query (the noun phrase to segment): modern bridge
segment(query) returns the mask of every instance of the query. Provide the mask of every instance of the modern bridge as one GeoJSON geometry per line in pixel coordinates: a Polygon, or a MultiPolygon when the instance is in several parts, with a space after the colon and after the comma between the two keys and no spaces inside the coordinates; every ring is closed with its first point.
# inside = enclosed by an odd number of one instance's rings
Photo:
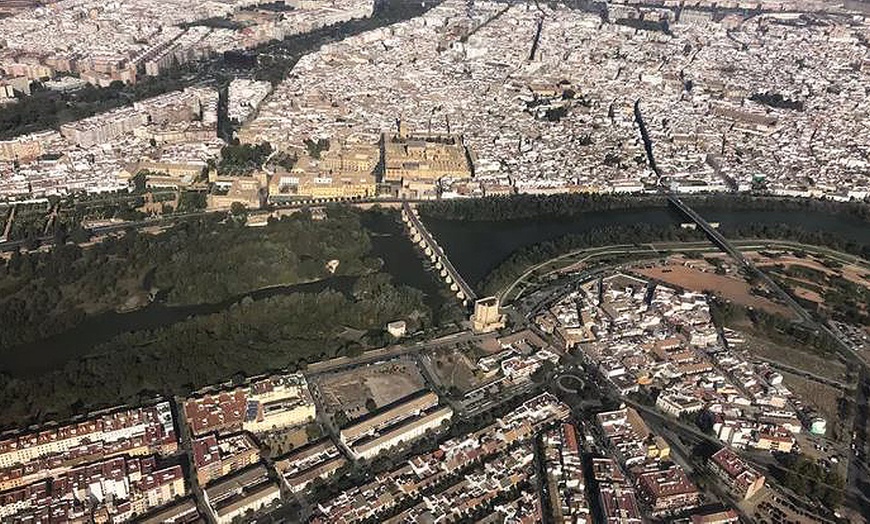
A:
{"type": "Polygon", "coordinates": [[[408,229],[412,239],[424,252],[439,272],[440,277],[449,285],[452,292],[468,307],[477,297],[476,293],[466,282],[450,261],[446,254],[426,228],[420,219],[416,209],[405,200],[402,204],[402,218],[408,229]]]}
{"type": "Polygon", "coordinates": [[[634,109],[636,121],[640,130],[651,169],[655,172],[659,180],[658,189],[676,209],[701,228],[711,241],[740,264],[746,272],[757,277],[766,287],[777,295],[798,317],[801,324],[812,331],[825,334],[836,342],[837,350],[846,362],[858,368],[859,374],[855,403],[858,408],[852,421],[853,439],[853,447],[849,456],[847,476],[846,494],[852,506],[867,512],[870,508],[870,501],[865,497],[866,487],[870,482],[870,475],[863,458],[858,453],[866,448],[868,437],[867,427],[868,397],[870,397],[870,367],[837,326],[831,323],[818,320],[798,302],[780,285],[748,259],[715,228],[668,187],[662,183],[662,175],[655,161],[652,141],[649,135],[640,110],[640,100],[636,100],[634,109]],[[855,443],[861,447],[856,451],[855,443]]]}
{"type": "MultiPolygon", "coordinates": [[[[822,327],[826,332],[830,330],[818,325],[812,315],[787,292],[764,272],[760,270],[735,247],[715,228],[697,212],[684,202],[673,191],[667,191],[667,199],[672,205],[701,229],[711,241],[742,266],[744,270],[760,279],[765,287],[775,292],[782,301],[786,304],[800,317],[800,321],[809,327],[816,329],[822,327]]],[[[833,333],[828,333],[837,338],[833,333]]]]}
{"type": "Polygon", "coordinates": [[[781,286],[758,268],[734,246],[714,227],[698,213],[688,205],[669,187],[662,182],[662,175],[655,160],[652,141],[645,124],[638,99],[634,106],[635,119],[640,131],[646,152],[650,167],[658,178],[658,190],[667,197],[669,203],[699,227],[713,243],[741,265],[746,272],[756,276],[768,289],[772,291],[788,306],[797,314],[801,323],[816,331],[824,331],[838,341],[841,349],[850,354],[853,353],[840,335],[835,333],[825,325],[821,324],[781,286]]]}

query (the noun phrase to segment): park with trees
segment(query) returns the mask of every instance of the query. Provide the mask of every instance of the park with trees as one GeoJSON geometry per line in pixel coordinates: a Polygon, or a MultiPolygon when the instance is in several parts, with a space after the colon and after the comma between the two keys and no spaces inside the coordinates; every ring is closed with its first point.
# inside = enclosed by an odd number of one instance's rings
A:
{"type": "Polygon", "coordinates": [[[363,226],[363,212],[340,206],[328,208],[326,218],[318,221],[306,209],[254,229],[222,215],[207,215],[179,223],[158,234],[145,234],[132,230],[87,247],[65,242],[47,251],[17,252],[0,265],[0,365],[0,401],[10,407],[0,418],[0,425],[44,420],[121,402],[135,402],[148,395],[181,393],[240,374],[249,375],[276,369],[304,367],[305,363],[343,355],[354,355],[383,341],[386,323],[404,318],[412,330],[430,327],[433,316],[420,291],[394,282],[391,276],[379,271],[383,263],[372,248],[369,231],[363,226]],[[229,306],[154,328],[121,333],[91,348],[69,348],[70,357],[45,356],[53,363],[38,372],[10,373],[8,363],[25,347],[38,353],[40,339],[64,332],[99,314],[146,305],[150,295],[167,307],[225,303],[229,306]],[[351,287],[326,285],[311,291],[296,291],[253,298],[252,291],[335,278],[353,279],[351,287]],[[338,259],[337,267],[326,264],[338,259]]]}
{"type": "Polygon", "coordinates": [[[359,215],[352,211],[335,207],[327,220],[313,220],[307,212],[272,221],[263,228],[248,228],[235,221],[225,221],[222,215],[207,215],[181,222],[158,235],[142,234],[133,229],[109,237],[87,249],[68,242],[47,251],[13,252],[9,260],[0,262],[0,323],[11,327],[0,332],[0,347],[9,348],[68,328],[84,315],[122,309],[135,297],[160,292],[169,305],[216,302],[256,289],[274,285],[286,285],[315,280],[333,275],[325,263],[333,259],[341,261],[335,274],[358,275],[377,270],[380,261],[369,253],[371,247],[368,234],[361,225],[359,215]]]}

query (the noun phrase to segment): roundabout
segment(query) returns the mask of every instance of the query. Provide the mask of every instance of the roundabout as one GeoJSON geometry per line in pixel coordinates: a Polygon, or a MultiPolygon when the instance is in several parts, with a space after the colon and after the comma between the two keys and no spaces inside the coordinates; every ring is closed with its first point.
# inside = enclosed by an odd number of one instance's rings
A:
{"type": "Polygon", "coordinates": [[[585,382],[578,375],[567,373],[558,376],[555,380],[557,386],[562,392],[573,394],[579,394],[585,387],[585,382]]]}

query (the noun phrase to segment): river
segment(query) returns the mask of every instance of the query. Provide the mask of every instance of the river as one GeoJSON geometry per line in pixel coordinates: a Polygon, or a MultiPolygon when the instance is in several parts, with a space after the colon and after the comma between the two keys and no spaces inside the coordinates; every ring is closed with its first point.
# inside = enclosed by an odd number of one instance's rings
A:
{"type": "MultiPolygon", "coordinates": [[[[641,223],[656,225],[676,224],[686,222],[682,215],[669,207],[652,207],[640,209],[589,213],[570,218],[545,218],[530,220],[484,221],[466,222],[426,218],[426,225],[445,251],[456,268],[473,287],[513,252],[524,247],[570,234],[578,234],[610,225],[627,225],[641,223]]],[[[753,224],[772,224],[783,223],[804,228],[808,230],[828,232],[856,242],[870,244],[870,225],[857,219],[819,212],[769,211],[762,210],[740,211],[696,208],[708,221],[721,223],[723,227],[753,224]]]]}
{"type": "MultiPolygon", "coordinates": [[[[29,375],[60,367],[70,359],[86,357],[99,345],[127,332],[157,329],[197,316],[215,314],[231,307],[244,299],[259,300],[296,293],[316,293],[328,289],[350,294],[357,276],[335,276],[318,281],[282,286],[272,286],[231,297],[220,302],[183,306],[170,306],[158,301],[140,309],[124,313],[110,312],[89,317],[74,328],[39,341],[12,348],[0,357],[0,371],[16,375],[29,375]]],[[[382,270],[392,275],[394,283],[414,287],[424,292],[424,303],[435,313],[445,301],[444,290],[433,272],[426,269],[424,258],[406,238],[401,223],[393,216],[369,213],[364,215],[363,224],[371,235],[372,253],[383,260],[382,270]]]]}
{"type": "Polygon", "coordinates": [[[285,286],[274,286],[236,296],[217,303],[210,303],[185,306],[169,306],[157,301],[143,308],[123,313],[109,312],[89,317],[74,328],[42,340],[16,347],[4,353],[0,362],[0,370],[16,375],[28,375],[60,367],[68,360],[87,356],[96,346],[124,333],[158,328],[180,322],[192,317],[217,313],[226,309],[248,297],[254,300],[260,300],[270,297],[301,292],[316,293],[328,288],[348,292],[357,278],[348,276],[337,276],[325,280],[285,286]]]}
{"type": "MultiPolygon", "coordinates": [[[[658,225],[675,224],[685,221],[677,212],[665,207],[587,213],[575,218],[467,222],[427,219],[427,226],[465,279],[474,286],[515,250],[563,235],[581,233],[606,226],[645,223],[658,225]]],[[[55,336],[7,351],[0,360],[0,370],[15,375],[27,375],[62,366],[69,359],[86,357],[96,346],[126,332],[156,329],[196,316],[213,314],[225,310],[247,297],[254,300],[300,292],[315,293],[328,289],[349,293],[357,277],[337,276],[314,282],[267,288],[235,296],[218,303],[183,306],[170,306],[157,302],[139,310],[123,313],[106,313],[90,317],[75,328],[55,336]]],[[[424,292],[424,303],[437,315],[445,300],[445,289],[429,266],[428,262],[404,234],[401,223],[389,215],[366,213],[362,222],[371,234],[372,253],[383,260],[382,270],[392,275],[395,283],[416,288],[424,292]]],[[[850,240],[870,244],[870,227],[860,220],[817,212],[763,211],[722,211],[698,209],[710,221],[730,225],[757,223],[783,223],[838,235],[850,240]]]]}

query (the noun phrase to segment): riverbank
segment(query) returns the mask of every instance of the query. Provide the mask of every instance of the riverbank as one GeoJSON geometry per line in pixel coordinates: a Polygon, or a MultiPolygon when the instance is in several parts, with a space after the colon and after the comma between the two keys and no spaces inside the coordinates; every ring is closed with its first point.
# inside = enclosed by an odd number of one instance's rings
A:
{"type": "MultiPolygon", "coordinates": [[[[431,271],[426,270],[422,257],[406,239],[397,213],[386,211],[352,212],[356,219],[341,218],[337,226],[344,231],[335,237],[343,246],[326,249],[320,259],[325,259],[343,250],[353,249],[353,256],[362,260],[372,259],[361,265],[344,257],[345,265],[339,264],[337,274],[316,270],[316,276],[283,283],[272,283],[231,294],[217,300],[166,300],[169,289],[164,288],[156,300],[138,308],[121,311],[116,308],[85,308],[85,313],[69,320],[68,327],[42,331],[38,339],[12,346],[0,353],[0,371],[16,376],[42,372],[64,364],[68,360],[86,356],[96,347],[124,334],[166,328],[189,319],[218,313],[243,302],[257,301],[296,293],[315,294],[328,290],[336,291],[348,296],[360,276],[381,272],[389,274],[393,284],[420,290],[424,306],[430,311],[436,324],[456,321],[456,307],[444,287],[431,271]],[[353,248],[353,243],[361,240],[353,231],[356,227],[365,232],[365,241],[353,248]]],[[[258,255],[262,249],[272,252],[280,247],[286,265],[288,254],[299,250],[292,245],[305,240],[288,238],[290,245],[283,248],[265,238],[259,248],[251,244],[253,255],[270,260],[274,257],[258,255]]],[[[141,289],[155,289],[155,276],[160,268],[156,266],[148,269],[141,281],[141,289]]],[[[240,233],[256,237],[263,230],[247,228],[240,233]]],[[[309,257],[314,247],[306,240],[306,247],[298,252],[309,257]]],[[[271,280],[287,272],[266,269],[271,280]]],[[[129,287],[133,290],[140,288],[138,278],[129,287]]],[[[237,278],[236,274],[220,271],[227,278],[237,278]]]]}
{"type": "MultiPolygon", "coordinates": [[[[237,376],[250,376],[282,369],[300,369],[308,363],[343,356],[354,356],[371,347],[381,347],[388,336],[384,330],[387,323],[399,319],[407,321],[409,332],[427,328],[431,317],[422,300],[422,293],[406,286],[393,285],[389,274],[375,273],[356,278],[347,294],[327,288],[317,292],[295,292],[254,300],[245,298],[220,311],[191,317],[162,327],[126,332],[88,349],[85,354],[73,357],[71,348],[56,356],[51,368],[19,375],[0,374],[0,403],[6,407],[0,414],[0,426],[11,424],[20,425],[68,417],[73,413],[92,410],[121,403],[138,403],[143,397],[184,395],[202,386],[229,380],[237,376]]],[[[40,360],[37,353],[28,355],[31,359],[40,360]]]]}
{"type": "MultiPolygon", "coordinates": [[[[622,211],[636,209],[668,208],[667,196],[660,194],[612,194],[590,193],[562,193],[551,195],[535,195],[523,194],[506,196],[502,195],[470,199],[454,199],[421,203],[417,206],[421,216],[426,220],[456,220],[476,222],[553,219],[576,217],[596,212],[622,211]]],[[[870,202],[837,202],[829,200],[736,193],[718,193],[680,196],[682,200],[692,207],[709,211],[748,211],[752,210],[793,212],[800,211],[818,212],[870,221],[870,202]]]]}
{"type": "MultiPolygon", "coordinates": [[[[589,208],[581,207],[587,196],[558,195],[550,204],[542,197],[533,197],[535,210],[550,209],[541,216],[503,220],[488,220],[498,211],[517,217],[521,212],[514,211],[527,197],[482,199],[480,213],[475,202],[450,204],[452,212],[441,213],[441,207],[421,206],[426,224],[465,279],[481,293],[497,293],[531,266],[572,250],[621,243],[623,238],[626,243],[692,239],[679,227],[687,220],[663,201],[652,206],[647,199],[644,207],[635,207],[624,197],[609,199],[593,197],[589,208]],[[625,234],[634,228],[645,235],[632,238],[625,234]],[[457,216],[468,217],[460,221],[449,217],[457,216]],[[625,202],[629,207],[619,208],[625,202]]],[[[690,202],[709,222],[717,222],[726,238],[767,238],[798,241],[808,244],[820,245],[870,259],[870,221],[863,219],[867,204],[842,204],[830,202],[719,195],[711,197],[698,197],[690,202]]]]}
{"type": "Polygon", "coordinates": [[[264,300],[274,297],[291,295],[297,293],[314,294],[329,290],[348,295],[359,276],[336,276],[290,285],[272,285],[240,294],[219,302],[174,306],[159,302],[153,302],[139,309],[123,312],[107,312],[87,317],[75,327],[49,337],[14,347],[0,355],[0,371],[16,377],[37,375],[64,365],[67,361],[88,356],[95,348],[125,334],[168,328],[178,323],[219,313],[244,303],[264,300]]]}
{"type": "Polygon", "coordinates": [[[161,302],[174,307],[219,303],[250,291],[280,284],[293,284],[331,277],[330,260],[340,260],[336,275],[359,275],[378,270],[382,262],[370,255],[372,242],[360,222],[360,212],[336,207],[325,220],[315,220],[301,213],[272,222],[261,228],[252,228],[215,216],[205,216],[180,223],[158,234],[144,234],[133,230],[86,248],[67,243],[46,251],[16,253],[0,267],[0,292],[0,356],[13,347],[37,341],[73,328],[91,316],[110,313],[123,308],[131,298],[155,288],[161,290],[161,302]]]}

